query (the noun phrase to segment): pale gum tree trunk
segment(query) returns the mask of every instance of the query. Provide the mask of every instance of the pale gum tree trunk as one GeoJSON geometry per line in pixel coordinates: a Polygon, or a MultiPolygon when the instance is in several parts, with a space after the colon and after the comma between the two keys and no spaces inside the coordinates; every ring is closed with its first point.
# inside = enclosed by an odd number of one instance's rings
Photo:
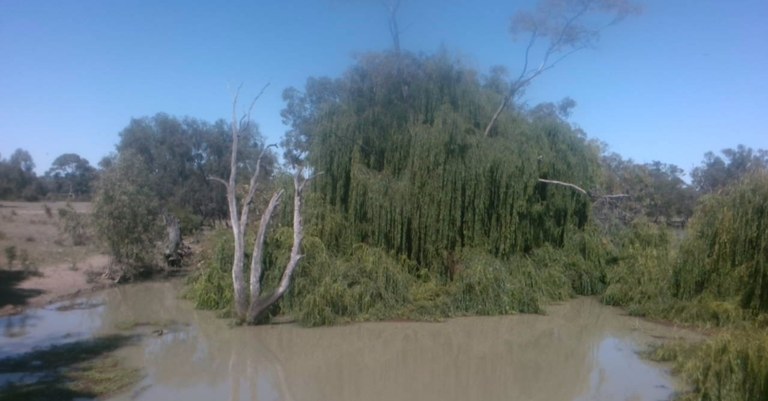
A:
{"type": "MultiPolygon", "coordinates": [[[[294,184],[293,237],[293,242],[289,260],[284,270],[277,288],[270,294],[262,297],[260,293],[252,293],[251,304],[248,313],[248,323],[255,323],[267,310],[284,296],[290,285],[292,276],[296,269],[300,260],[303,256],[300,252],[301,243],[303,239],[303,225],[301,213],[302,198],[302,194],[305,184],[309,179],[303,177],[302,168],[298,168],[293,178],[294,184]]],[[[253,280],[259,280],[259,277],[255,275],[256,269],[252,269],[251,284],[251,288],[256,288],[260,290],[260,284],[255,284],[253,280]]],[[[259,260],[252,260],[252,266],[258,265],[258,272],[260,275],[261,267],[261,259],[259,255],[259,260]]],[[[264,236],[259,235],[261,243],[257,241],[254,246],[259,248],[263,247],[264,236]]],[[[274,195],[270,203],[270,207],[275,198],[279,198],[278,194],[274,195]]],[[[267,225],[270,217],[266,217],[267,225]]],[[[254,257],[258,255],[254,250],[254,257]]],[[[266,220],[262,217],[262,223],[266,220]]],[[[262,229],[266,230],[266,224],[262,229]]],[[[257,252],[261,255],[261,249],[257,252]]],[[[261,235],[262,227],[260,227],[260,233],[261,235]]],[[[269,216],[266,212],[264,216],[269,216]]]]}
{"type": "MultiPolygon", "coordinates": [[[[262,159],[270,146],[265,146],[258,158],[254,172],[249,182],[247,196],[243,199],[239,216],[238,216],[236,187],[238,139],[240,133],[245,131],[238,123],[236,109],[237,93],[233,103],[232,126],[232,150],[230,168],[230,175],[228,181],[215,177],[208,178],[220,182],[226,186],[229,211],[234,240],[234,250],[232,272],[234,292],[235,312],[238,319],[254,324],[267,309],[281,299],[290,286],[291,279],[301,257],[299,253],[303,234],[303,228],[301,216],[301,197],[304,186],[309,179],[304,179],[302,167],[297,168],[294,178],[294,210],[293,229],[294,235],[290,258],[277,288],[269,296],[261,297],[261,285],[263,245],[270,219],[283,194],[282,189],[273,195],[267,208],[262,215],[251,262],[250,287],[246,281],[244,271],[245,234],[248,223],[248,215],[255,194],[262,159]]],[[[251,105],[250,109],[266,88],[265,86],[251,105]]],[[[250,115],[250,110],[245,117],[246,125],[250,115]]]]}

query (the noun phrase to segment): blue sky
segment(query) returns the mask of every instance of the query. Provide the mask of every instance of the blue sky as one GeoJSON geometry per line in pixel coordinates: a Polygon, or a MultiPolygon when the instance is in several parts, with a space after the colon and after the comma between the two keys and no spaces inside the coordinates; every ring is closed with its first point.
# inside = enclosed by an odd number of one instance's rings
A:
{"type": "MultiPolygon", "coordinates": [[[[60,153],[76,152],[95,164],[115,147],[119,133],[131,119],[162,112],[212,121],[229,116],[233,89],[244,82],[243,97],[253,97],[266,82],[272,83],[252,114],[270,142],[278,142],[285,130],[280,118],[282,89],[292,85],[300,89],[308,76],[339,76],[351,63],[355,53],[387,49],[390,45],[385,12],[379,1],[349,0],[214,2],[190,1],[74,1],[0,0],[0,155],[7,158],[17,147],[30,151],[41,174],[60,153]]],[[[530,104],[570,97],[579,103],[570,120],[591,135],[608,143],[611,150],[642,163],[658,160],[689,169],[699,164],[704,153],[742,144],[755,148],[768,148],[768,3],[764,0],[644,0],[645,13],[606,30],[596,49],[579,52],[535,81],[522,99],[530,104]]],[[[509,18],[520,7],[530,7],[534,1],[404,0],[401,15],[403,49],[432,53],[442,46],[460,57],[465,63],[485,73],[491,65],[506,65],[513,74],[521,65],[522,45],[511,41],[507,30],[509,18]]]]}

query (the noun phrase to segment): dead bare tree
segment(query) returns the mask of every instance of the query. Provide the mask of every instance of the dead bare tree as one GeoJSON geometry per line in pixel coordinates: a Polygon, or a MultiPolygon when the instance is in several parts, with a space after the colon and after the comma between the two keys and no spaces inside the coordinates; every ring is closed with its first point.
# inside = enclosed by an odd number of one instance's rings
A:
{"type": "Polygon", "coordinates": [[[253,207],[262,161],[269,148],[276,145],[264,146],[256,162],[254,171],[249,181],[246,194],[241,203],[238,214],[237,189],[237,175],[238,165],[237,154],[239,137],[249,129],[250,115],[256,101],[261,96],[268,85],[267,83],[254,99],[245,115],[238,120],[237,116],[238,88],[233,101],[231,129],[232,135],[232,146],[230,164],[230,175],[228,181],[218,177],[208,177],[212,180],[222,183],[226,187],[229,212],[234,241],[234,255],[232,269],[232,275],[234,291],[235,313],[238,319],[249,324],[257,322],[265,311],[276,302],[280,300],[290,286],[291,279],[301,257],[299,253],[303,234],[303,227],[301,217],[301,200],[302,192],[307,181],[303,176],[303,169],[297,167],[294,177],[294,214],[293,227],[294,235],[290,258],[277,288],[269,295],[262,297],[261,290],[263,247],[267,229],[272,216],[285,191],[279,190],[274,193],[267,207],[263,212],[254,246],[251,263],[250,278],[246,281],[244,272],[245,254],[245,235],[249,221],[249,211],[253,207]]]}
{"type": "Polygon", "coordinates": [[[397,17],[401,4],[401,0],[384,0],[382,2],[388,13],[388,27],[393,44],[393,48],[396,54],[399,54],[401,50],[400,43],[400,38],[401,30],[398,23],[398,17],[397,17]]]}
{"type": "Polygon", "coordinates": [[[594,46],[602,30],[620,21],[627,16],[638,13],[641,9],[630,0],[540,0],[535,11],[520,11],[513,16],[510,23],[510,31],[515,39],[527,35],[527,43],[524,55],[523,66],[518,76],[509,84],[509,88],[485,129],[484,136],[489,137],[496,122],[503,110],[535,79],[546,71],[551,69],[572,54],[586,48],[594,46]],[[532,67],[532,53],[540,42],[545,43],[538,67],[532,67]]]}

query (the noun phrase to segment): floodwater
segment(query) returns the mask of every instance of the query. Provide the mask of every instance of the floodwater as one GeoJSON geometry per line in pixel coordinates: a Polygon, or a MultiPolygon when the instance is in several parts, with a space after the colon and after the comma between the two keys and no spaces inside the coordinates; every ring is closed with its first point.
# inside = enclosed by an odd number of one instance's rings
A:
{"type": "Polygon", "coordinates": [[[382,322],[307,329],[292,325],[230,328],[226,319],[217,319],[212,313],[193,310],[189,302],[178,300],[179,283],[147,283],[108,290],[79,300],[74,304],[56,305],[22,315],[0,319],[0,327],[6,327],[0,340],[0,357],[46,345],[114,332],[132,322],[135,330],[147,330],[142,340],[118,351],[131,364],[141,367],[146,375],[140,384],[108,400],[308,400],[463,400],[588,401],[657,400],[669,399],[678,387],[666,368],[641,359],[636,352],[657,341],[691,336],[687,332],[625,316],[621,310],[604,306],[591,298],[580,298],[549,307],[547,315],[528,315],[458,318],[439,323],[382,322]],[[161,321],[164,328],[161,335],[151,327],[161,321]]]}

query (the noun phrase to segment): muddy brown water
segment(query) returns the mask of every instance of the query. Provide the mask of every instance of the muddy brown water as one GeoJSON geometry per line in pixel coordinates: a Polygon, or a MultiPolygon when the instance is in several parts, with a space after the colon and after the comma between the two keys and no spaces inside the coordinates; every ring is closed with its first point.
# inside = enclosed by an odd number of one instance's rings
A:
{"type": "Polygon", "coordinates": [[[146,375],[140,384],[108,400],[335,400],[524,400],[528,401],[667,400],[680,388],[665,367],[643,360],[636,353],[652,343],[668,339],[691,337],[692,333],[626,316],[621,310],[604,306],[592,298],[579,298],[549,307],[546,315],[455,318],[440,323],[382,322],[307,329],[292,325],[229,328],[227,320],[217,319],[213,314],[194,310],[189,303],[178,299],[179,283],[147,283],[108,290],[79,300],[0,319],[0,357],[56,343],[116,332],[130,325],[134,331],[145,331],[142,341],[119,350],[127,363],[141,367],[146,375]],[[161,336],[155,327],[162,322],[161,336]]]}

